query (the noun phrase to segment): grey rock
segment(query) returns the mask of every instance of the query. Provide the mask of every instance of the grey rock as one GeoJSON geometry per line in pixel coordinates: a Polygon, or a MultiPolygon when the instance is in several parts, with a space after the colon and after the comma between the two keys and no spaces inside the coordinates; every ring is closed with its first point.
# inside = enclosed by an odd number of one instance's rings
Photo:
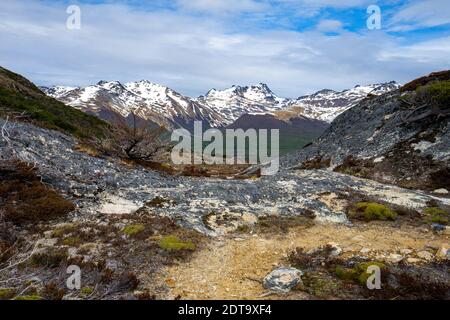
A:
{"type": "Polygon", "coordinates": [[[447,194],[450,192],[446,189],[442,188],[441,189],[437,189],[433,191],[433,193],[438,194],[447,194]]]}
{"type": "Polygon", "coordinates": [[[302,283],[301,277],[303,274],[303,272],[299,270],[294,268],[285,267],[281,267],[275,270],[274,270],[264,278],[263,283],[264,288],[273,291],[282,293],[286,293],[296,286],[302,283]]]}
{"type": "MultiPolygon", "coordinates": [[[[221,232],[204,225],[203,217],[213,212],[223,214],[228,211],[235,216],[249,214],[257,217],[273,214],[287,217],[305,214],[312,210],[318,221],[344,223],[349,223],[345,213],[329,207],[323,202],[312,196],[328,192],[339,194],[351,189],[365,194],[370,190],[379,193],[388,193],[393,187],[325,170],[299,171],[282,170],[276,175],[262,177],[256,180],[228,180],[207,178],[169,176],[141,168],[129,168],[108,160],[94,157],[73,150],[77,142],[72,138],[55,131],[44,129],[25,123],[16,123],[9,130],[14,149],[21,158],[28,162],[36,165],[43,180],[62,192],[76,204],[77,208],[68,219],[75,221],[94,221],[101,217],[101,212],[130,213],[143,206],[148,201],[158,196],[170,200],[165,206],[151,209],[151,213],[171,218],[181,226],[193,229],[211,236],[218,236],[221,232]]],[[[396,189],[396,193],[402,194],[403,202],[410,202],[411,206],[422,208],[431,197],[414,191],[396,189]]],[[[8,147],[3,143],[0,147],[0,159],[8,159],[8,147]]],[[[442,202],[450,204],[448,199],[442,198],[442,202]]],[[[3,122],[0,118],[0,127],[3,122]]]]}

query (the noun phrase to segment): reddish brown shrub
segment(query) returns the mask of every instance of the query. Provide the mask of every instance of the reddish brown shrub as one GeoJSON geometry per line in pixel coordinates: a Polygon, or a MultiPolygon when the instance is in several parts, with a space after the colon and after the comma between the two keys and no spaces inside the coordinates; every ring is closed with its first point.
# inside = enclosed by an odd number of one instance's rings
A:
{"type": "Polygon", "coordinates": [[[37,176],[36,169],[20,161],[4,161],[0,163],[0,205],[4,211],[6,221],[10,221],[14,223],[29,222],[52,219],[64,215],[75,209],[74,204],[59,195],[56,191],[40,182],[40,178],[37,176]]]}

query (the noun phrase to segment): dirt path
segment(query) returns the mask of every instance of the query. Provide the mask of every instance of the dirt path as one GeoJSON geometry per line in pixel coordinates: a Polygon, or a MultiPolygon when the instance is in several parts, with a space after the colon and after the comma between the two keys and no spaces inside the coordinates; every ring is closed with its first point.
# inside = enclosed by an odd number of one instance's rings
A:
{"type": "MultiPolygon", "coordinates": [[[[266,292],[259,281],[278,265],[282,265],[289,251],[297,247],[302,247],[308,250],[318,247],[332,241],[339,244],[343,251],[343,257],[357,253],[363,248],[371,249],[374,255],[379,254],[375,252],[395,253],[402,249],[422,250],[428,246],[439,246],[444,243],[449,243],[449,237],[442,235],[438,236],[424,230],[406,226],[400,228],[390,226],[385,223],[371,223],[358,225],[351,227],[340,225],[316,225],[308,229],[301,227],[294,228],[284,235],[247,235],[243,237],[230,237],[214,240],[206,248],[196,253],[191,261],[170,267],[164,271],[161,278],[170,289],[167,298],[173,298],[179,296],[183,299],[260,299],[265,297],[271,299],[280,298],[279,296],[263,296],[266,292]]],[[[307,294],[299,292],[281,298],[308,299],[307,294]]]]}

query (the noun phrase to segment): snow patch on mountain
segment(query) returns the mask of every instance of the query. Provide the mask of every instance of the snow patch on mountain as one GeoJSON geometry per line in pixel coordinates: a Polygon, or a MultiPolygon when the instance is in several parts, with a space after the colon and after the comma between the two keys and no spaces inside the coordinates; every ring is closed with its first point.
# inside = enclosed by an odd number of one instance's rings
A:
{"type": "Polygon", "coordinates": [[[380,95],[400,88],[401,85],[393,81],[388,83],[368,85],[366,86],[356,86],[353,88],[339,92],[328,89],[321,90],[311,95],[299,97],[299,98],[288,102],[284,111],[296,115],[302,115],[331,123],[336,117],[345,111],[353,107],[369,95],[380,95]]]}
{"type": "Polygon", "coordinates": [[[401,86],[394,82],[364,86],[357,86],[351,89],[339,92],[328,89],[321,90],[311,95],[303,96],[296,99],[288,99],[277,96],[267,85],[262,83],[251,86],[234,86],[223,90],[211,89],[206,95],[195,98],[185,96],[165,86],[145,80],[130,82],[124,85],[117,81],[101,81],[96,84],[84,88],[57,86],[49,88],[40,87],[46,94],[74,107],[104,118],[110,112],[126,117],[132,112],[144,119],[153,121],[170,128],[189,126],[193,121],[198,120],[212,127],[223,127],[231,124],[245,114],[274,114],[280,119],[287,120],[298,117],[305,117],[330,122],[343,112],[357,104],[369,95],[379,95],[399,88],[401,86]]]}
{"type": "Polygon", "coordinates": [[[206,105],[223,116],[225,120],[225,125],[231,124],[244,114],[253,113],[263,113],[281,110],[289,100],[284,98],[280,98],[272,92],[266,84],[260,83],[259,85],[253,86],[233,86],[230,88],[223,90],[212,89],[204,96],[200,96],[195,100],[202,104],[206,105]]]}

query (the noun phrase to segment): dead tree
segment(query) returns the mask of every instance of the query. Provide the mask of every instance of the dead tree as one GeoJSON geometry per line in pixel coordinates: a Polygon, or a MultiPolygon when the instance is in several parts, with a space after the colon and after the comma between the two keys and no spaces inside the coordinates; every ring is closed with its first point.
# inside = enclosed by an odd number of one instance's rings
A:
{"type": "Polygon", "coordinates": [[[122,158],[125,158],[133,160],[141,160],[148,161],[153,159],[158,152],[168,147],[168,145],[163,142],[161,138],[162,133],[166,130],[161,126],[151,127],[148,122],[138,118],[134,112],[130,113],[131,118],[129,123],[125,118],[116,117],[111,123],[110,131],[106,138],[100,139],[97,144],[101,150],[108,154],[122,158]]]}

